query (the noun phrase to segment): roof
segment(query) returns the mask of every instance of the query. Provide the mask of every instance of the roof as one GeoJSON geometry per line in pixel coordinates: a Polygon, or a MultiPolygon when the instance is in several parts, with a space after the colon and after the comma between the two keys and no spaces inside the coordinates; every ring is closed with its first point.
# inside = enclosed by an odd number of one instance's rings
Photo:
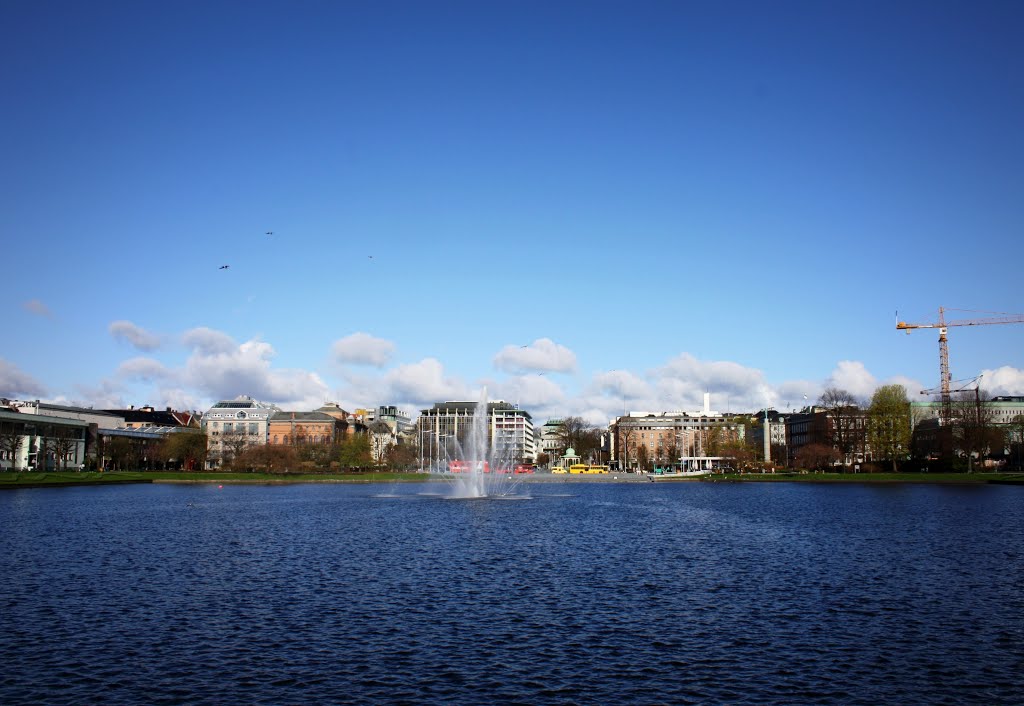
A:
{"type": "Polygon", "coordinates": [[[160,426],[184,426],[175,412],[168,410],[127,409],[125,410],[101,410],[104,412],[115,414],[124,418],[126,423],[133,423],[144,422],[160,426]]]}
{"type": "Polygon", "coordinates": [[[270,416],[269,421],[274,422],[300,421],[309,422],[326,422],[335,423],[336,418],[328,414],[320,412],[295,412],[279,411],[270,416]]]}
{"type": "Polygon", "coordinates": [[[49,415],[42,415],[28,414],[0,409],[0,420],[24,423],[25,424],[40,425],[53,424],[64,426],[89,427],[89,422],[78,419],[72,419],[49,415]]]}
{"type": "Polygon", "coordinates": [[[75,406],[68,406],[36,401],[31,402],[21,401],[19,403],[23,409],[29,409],[35,407],[42,409],[67,412],[71,413],[97,415],[115,417],[120,417],[120,415],[109,412],[111,411],[75,406]]]}

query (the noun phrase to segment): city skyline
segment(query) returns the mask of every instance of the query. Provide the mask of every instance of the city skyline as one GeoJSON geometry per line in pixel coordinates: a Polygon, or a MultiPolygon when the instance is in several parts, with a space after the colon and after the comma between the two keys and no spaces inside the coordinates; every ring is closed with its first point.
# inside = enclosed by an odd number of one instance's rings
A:
{"type": "MultiPolygon", "coordinates": [[[[800,408],[832,383],[864,399],[883,382],[904,383],[912,400],[939,384],[936,332],[896,333],[895,320],[936,321],[939,307],[1024,314],[1012,267],[1024,256],[1024,98],[1019,79],[1023,9],[1017,3],[769,4],[464,3],[135,5],[13,4],[0,84],[11,105],[3,114],[0,209],[8,303],[0,314],[0,396],[109,407],[150,405],[200,410],[242,394],[293,409],[397,405],[413,413],[437,401],[487,396],[519,404],[540,420],[572,414],[601,424],[625,410],[699,409],[706,391],[719,411],[800,408]]],[[[1024,394],[1024,325],[950,329],[952,378],[975,378],[992,394],[1024,394]]],[[[950,318],[983,318],[989,314],[953,310],[950,318]]]]}

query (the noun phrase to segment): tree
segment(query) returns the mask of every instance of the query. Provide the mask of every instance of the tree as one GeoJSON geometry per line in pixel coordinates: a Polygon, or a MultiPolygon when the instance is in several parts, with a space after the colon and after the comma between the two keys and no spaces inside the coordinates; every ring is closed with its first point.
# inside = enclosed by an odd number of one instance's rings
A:
{"type": "Polygon", "coordinates": [[[562,420],[562,423],[557,432],[562,454],[569,448],[573,448],[581,459],[587,457],[588,453],[600,448],[600,437],[596,427],[580,417],[569,417],[562,420]]]}
{"type": "Polygon", "coordinates": [[[231,431],[225,431],[221,433],[221,452],[222,462],[226,465],[233,465],[232,463],[235,458],[241,455],[249,444],[250,439],[246,431],[236,430],[231,431]]]}
{"type": "Polygon", "coordinates": [[[232,466],[259,472],[279,474],[285,474],[291,472],[297,468],[299,464],[295,447],[288,445],[266,444],[261,444],[248,447],[232,461],[232,466]]]}
{"type": "Polygon", "coordinates": [[[638,445],[636,456],[638,468],[641,471],[648,471],[649,461],[648,450],[645,445],[638,445]]]}
{"type": "Polygon", "coordinates": [[[128,438],[118,436],[109,439],[105,445],[104,452],[104,456],[110,459],[112,465],[115,470],[124,470],[135,463],[136,453],[134,446],[128,438]]]}
{"type": "Polygon", "coordinates": [[[907,397],[906,390],[901,384],[882,385],[874,392],[868,412],[868,438],[873,457],[877,460],[889,460],[892,465],[892,471],[896,473],[898,461],[906,458],[909,452],[911,436],[910,411],[910,403],[907,397]]]}
{"type": "Polygon", "coordinates": [[[206,434],[193,432],[176,432],[165,436],[157,456],[167,463],[179,463],[181,469],[186,471],[195,470],[203,467],[207,453],[208,440],[206,434]]]}
{"type": "Polygon", "coordinates": [[[53,431],[53,436],[49,443],[50,449],[55,457],[55,465],[59,466],[61,470],[66,470],[68,457],[75,449],[79,441],[79,434],[76,429],[65,427],[56,427],[53,431]]]}
{"type": "Polygon", "coordinates": [[[819,405],[825,408],[828,421],[828,430],[829,440],[840,453],[842,463],[848,464],[856,448],[863,445],[863,429],[858,426],[860,417],[856,398],[846,390],[834,387],[827,387],[823,392],[819,400],[819,405]]]}
{"type": "Polygon", "coordinates": [[[1008,426],[1011,446],[1015,448],[1016,470],[1020,471],[1024,468],[1022,454],[1024,450],[1024,414],[1017,414],[1011,421],[1008,426]]]}
{"type": "Polygon", "coordinates": [[[5,453],[11,458],[11,470],[16,472],[18,454],[24,443],[24,436],[17,432],[13,424],[3,426],[0,430],[0,451],[5,453]]]}
{"type": "Polygon", "coordinates": [[[630,467],[630,449],[636,450],[638,433],[635,427],[630,424],[626,424],[618,423],[616,427],[618,438],[618,445],[620,460],[620,466],[622,471],[628,471],[630,467]]]}
{"type": "Polygon", "coordinates": [[[824,444],[812,443],[801,447],[797,452],[794,460],[797,466],[807,469],[814,470],[825,470],[834,466],[836,462],[840,460],[840,456],[839,451],[830,445],[824,444]]]}
{"type": "Polygon", "coordinates": [[[403,470],[407,470],[416,466],[417,460],[416,449],[410,445],[404,444],[398,444],[389,446],[385,456],[385,462],[390,469],[396,471],[403,470]]]}
{"type": "Polygon", "coordinates": [[[993,447],[1003,448],[1004,444],[1001,431],[994,426],[992,409],[986,404],[989,399],[988,394],[978,390],[961,392],[953,399],[951,407],[951,424],[956,447],[966,455],[969,473],[973,468],[973,461],[976,457],[980,459],[989,453],[993,447]]]}
{"type": "Polygon", "coordinates": [[[372,452],[370,440],[366,434],[355,434],[338,445],[338,459],[342,468],[367,468],[373,464],[372,452]]]}

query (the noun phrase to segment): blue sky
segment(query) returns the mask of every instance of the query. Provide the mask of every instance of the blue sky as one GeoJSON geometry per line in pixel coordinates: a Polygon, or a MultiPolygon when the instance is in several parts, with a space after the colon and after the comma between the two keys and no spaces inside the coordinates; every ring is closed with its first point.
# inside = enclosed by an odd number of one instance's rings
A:
{"type": "MultiPolygon", "coordinates": [[[[717,409],[788,408],[836,383],[866,397],[881,382],[904,381],[913,392],[939,383],[935,333],[896,334],[894,317],[930,322],[940,305],[982,312],[1024,313],[1019,275],[1024,247],[1024,6],[1016,2],[455,2],[151,3],[5,2],[1,48],[0,223],[7,304],[0,313],[0,395],[109,406],[150,404],[203,409],[217,399],[246,394],[300,410],[332,399],[347,407],[394,403],[414,411],[438,399],[476,398],[479,388],[528,407],[538,418],[575,413],[599,422],[623,409],[694,409],[708,390],[717,409]]],[[[1024,394],[1024,324],[950,330],[952,377],[986,374],[984,387],[999,394],[1024,394]]]]}

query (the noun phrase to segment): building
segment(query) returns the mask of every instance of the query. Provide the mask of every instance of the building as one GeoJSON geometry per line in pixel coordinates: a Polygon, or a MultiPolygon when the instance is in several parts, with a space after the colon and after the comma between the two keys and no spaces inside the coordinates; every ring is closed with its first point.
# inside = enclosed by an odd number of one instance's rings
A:
{"type": "Polygon", "coordinates": [[[631,412],[612,421],[610,432],[610,454],[619,468],[629,471],[643,471],[655,466],[689,469],[704,469],[717,468],[727,464],[728,459],[715,452],[725,444],[745,441],[745,426],[741,421],[710,409],[710,395],[705,393],[703,410],[693,412],[676,411],[668,412],[631,412]]]}
{"type": "Polygon", "coordinates": [[[124,419],[124,427],[128,429],[143,429],[149,427],[188,427],[199,428],[201,424],[199,416],[192,412],[178,412],[169,407],[164,410],[158,410],[149,405],[138,408],[132,406],[127,409],[111,409],[102,411],[116,415],[124,419]]]}
{"type": "Polygon", "coordinates": [[[838,410],[830,410],[816,405],[785,417],[786,441],[789,466],[802,464],[802,453],[811,446],[830,448],[834,451],[833,465],[854,466],[872,460],[868,439],[868,411],[855,407],[849,407],[838,410]]]}
{"type": "MultiPolygon", "coordinates": [[[[468,401],[448,401],[434,404],[433,408],[422,410],[416,424],[416,434],[420,448],[421,466],[445,467],[450,460],[464,460],[464,450],[469,448],[472,424],[479,403],[468,401]]],[[[501,463],[512,466],[533,461],[536,454],[532,418],[528,412],[504,401],[487,402],[487,416],[485,433],[486,455],[501,463]]]]}
{"type": "Polygon", "coordinates": [[[48,416],[52,416],[83,421],[89,424],[94,424],[99,428],[108,429],[127,428],[126,421],[122,415],[112,412],[88,408],[47,403],[36,400],[32,401],[14,401],[10,405],[21,413],[48,416]]]}
{"type": "Polygon", "coordinates": [[[94,469],[144,469],[180,467],[183,463],[170,463],[161,457],[161,448],[168,435],[181,432],[198,433],[198,420],[192,412],[179,413],[172,410],[156,411],[152,407],[132,408],[125,410],[103,410],[45,403],[37,401],[9,402],[8,407],[17,410],[26,417],[37,416],[64,420],[61,424],[72,420],[85,428],[81,452],[73,452],[61,438],[69,431],[37,425],[35,438],[25,438],[16,459],[0,453],[8,462],[0,467],[10,468],[16,460],[20,469],[37,465],[36,457],[46,444],[47,466],[50,470],[66,462],[70,467],[94,469]]]}
{"type": "Polygon", "coordinates": [[[95,428],[95,424],[81,419],[58,416],[53,414],[40,414],[17,412],[7,409],[0,409],[0,470],[50,471],[68,469],[82,470],[87,464],[87,446],[90,436],[90,427],[95,428]]]}
{"type": "Polygon", "coordinates": [[[281,411],[270,414],[268,424],[268,443],[275,445],[299,445],[332,444],[343,437],[344,431],[339,436],[337,428],[341,422],[331,415],[321,412],[302,412],[281,411]]]}
{"type": "Polygon", "coordinates": [[[559,465],[559,460],[563,451],[564,443],[561,432],[563,424],[562,419],[548,419],[542,426],[540,432],[538,446],[538,454],[542,454],[547,455],[549,467],[554,467],[559,465]]]}
{"type": "Polygon", "coordinates": [[[1024,417],[1024,396],[997,396],[987,400],[969,394],[967,398],[952,401],[952,419],[947,423],[941,419],[941,401],[911,402],[910,409],[913,453],[916,458],[928,460],[943,459],[947,462],[954,457],[969,459],[968,463],[988,457],[988,463],[1000,464],[1005,462],[1016,468],[1022,467],[1021,448],[1024,443],[1024,426],[1015,420],[1024,417]]]}
{"type": "Polygon", "coordinates": [[[202,427],[208,436],[209,451],[206,463],[208,469],[218,468],[249,446],[267,443],[270,417],[275,413],[282,411],[275,405],[257,401],[248,396],[241,396],[233,400],[226,400],[216,403],[203,415],[202,427]]]}

